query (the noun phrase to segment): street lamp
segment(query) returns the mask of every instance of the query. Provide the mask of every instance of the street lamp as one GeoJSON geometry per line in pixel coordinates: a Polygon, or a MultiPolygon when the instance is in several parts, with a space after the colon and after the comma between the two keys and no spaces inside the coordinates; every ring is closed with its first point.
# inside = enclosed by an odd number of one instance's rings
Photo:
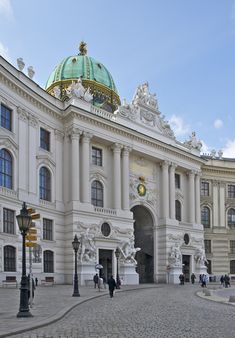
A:
{"type": "Polygon", "coordinates": [[[74,288],[73,295],[71,296],[76,297],[80,297],[78,286],[78,282],[77,265],[77,254],[79,247],[80,243],[76,234],[72,243],[73,248],[75,255],[75,266],[74,283],[74,288]]]}
{"type": "Polygon", "coordinates": [[[29,310],[28,301],[28,279],[26,273],[26,260],[25,241],[25,237],[29,229],[32,219],[31,215],[28,214],[28,212],[27,207],[25,202],[23,202],[22,209],[20,210],[20,214],[16,216],[16,217],[20,231],[22,236],[22,272],[20,292],[20,304],[19,311],[17,315],[17,317],[32,317],[32,315],[29,310]]]}
{"type": "Polygon", "coordinates": [[[119,248],[117,247],[115,251],[115,255],[117,260],[117,265],[116,280],[116,289],[120,289],[120,282],[118,268],[118,260],[120,256],[120,252],[121,253],[119,248]]]}

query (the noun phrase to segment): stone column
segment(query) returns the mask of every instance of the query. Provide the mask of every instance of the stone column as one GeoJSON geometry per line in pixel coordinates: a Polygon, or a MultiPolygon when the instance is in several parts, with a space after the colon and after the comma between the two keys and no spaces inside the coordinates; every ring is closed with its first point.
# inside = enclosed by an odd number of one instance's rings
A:
{"type": "Polygon", "coordinates": [[[201,218],[200,201],[200,178],[201,174],[199,171],[197,174],[196,172],[195,183],[195,202],[196,218],[196,223],[199,224],[201,223],[201,218]]]}
{"type": "Polygon", "coordinates": [[[189,223],[195,223],[195,183],[194,181],[195,175],[194,171],[190,171],[188,175],[189,179],[189,223]]]}
{"type": "Polygon", "coordinates": [[[121,209],[121,177],[120,158],[121,150],[122,146],[120,144],[116,143],[115,143],[112,148],[114,157],[113,160],[113,185],[114,183],[113,190],[113,199],[114,209],[121,209]]]}
{"type": "Polygon", "coordinates": [[[213,181],[212,184],[213,203],[213,227],[218,227],[218,213],[219,209],[218,202],[218,183],[217,181],[213,181]]]}
{"type": "Polygon", "coordinates": [[[165,161],[161,163],[162,169],[162,217],[165,218],[169,218],[169,172],[168,174],[169,164],[171,164],[167,161],[165,161]]]}
{"type": "Polygon", "coordinates": [[[226,222],[225,221],[225,184],[224,182],[220,182],[219,189],[219,195],[220,209],[219,207],[220,211],[220,225],[221,227],[225,227],[226,222]]]}
{"type": "Polygon", "coordinates": [[[82,168],[81,166],[82,172],[81,178],[82,188],[82,202],[85,203],[90,203],[90,184],[89,180],[90,170],[90,140],[93,136],[89,133],[85,132],[83,133],[82,142],[82,164],[81,162],[82,168]]]}
{"type": "Polygon", "coordinates": [[[59,131],[60,130],[55,130],[55,146],[56,166],[56,171],[55,190],[55,197],[56,201],[62,202],[63,200],[63,170],[64,166],[63,155],[64,154],[63,150],[63,146],[64,136],[63,132],[59,131]]]}
{"type": "Polygon", "coordinates": [[[37,180],[35,178],[36,166],[37,168],[36,160],[36,156],[38,147],[37,140],[38,140],[37,133],[38,133],[37,129],[38,125],[38,121],[33,115],[29,115],[29,160],[28,162],[29,166],[28,171],[29,169],[29,178],[28,176],[29,182],[29,193],[37,194],[37,188],[36,184],[37,180]]]}
{"type": "Polygon", "coordinates": [[[175,169],[177,166],[176,164],[172,163],[170,167],[170,176],[169,180],[170,188],[170,217],[171,219],[175,219],[175,169]]]}
{"type": "Polygon", "coordinates": [[[122,205],[124,210],[129,210],[129,153],[131,149],[131,148],[125,146],[122,152],[122,205]]]}
{"type": "MultiPolygon", "coordinates": [[[[28,141],[28,113],[23,109],[19,107],[17,108],[18,116],[18,121],[19,147],[18,171],[19,183],[19,190],[24,194],[28,193],[28,183],[27,185],[28,177],[28,172],[27,168],[29,160],[28,157],[28,152],[27,150],[29,146],[28,141]]],[[[17,187],[12,187],[15,188],[17,187]]]]}
{"type": "Polygon", "coordinates": [[[71,131],[70,135],[71,139],[71,175],[70,179],[71,193],[71,200],[74,201],[79,201],[80,199],[80,188],[79,183],[80,179],[79,170],[79,142],[81,131],[77,128],[72,128],[71,131]]]}

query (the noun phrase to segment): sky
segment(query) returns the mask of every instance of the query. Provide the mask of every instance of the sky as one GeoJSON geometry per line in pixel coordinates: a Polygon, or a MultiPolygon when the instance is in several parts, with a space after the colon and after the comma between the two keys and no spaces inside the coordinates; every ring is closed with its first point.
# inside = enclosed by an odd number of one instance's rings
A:
{"type": "Polygon", "coordinates": [[[214,148],[217,152],[222,148],[224,157],[235,157],[235,134],[234,129],[235,107],[235,0],[86,0],[0,0],[0,54],[15,66],[17,57],[22,57],[27,67],[32,65],[35,71],[34,81],[44,87],[52,70],[65,57],[77,54],[80,40],[87,42],[88,54],[105,65],[112,75],[121,98],[130,102],[138,85],[148,82],[150,92],[157,95],[159,109],[169,122],[179,141],[186,141],[194,130],[203,144],[202,153],[210,153],[214,148]]]}

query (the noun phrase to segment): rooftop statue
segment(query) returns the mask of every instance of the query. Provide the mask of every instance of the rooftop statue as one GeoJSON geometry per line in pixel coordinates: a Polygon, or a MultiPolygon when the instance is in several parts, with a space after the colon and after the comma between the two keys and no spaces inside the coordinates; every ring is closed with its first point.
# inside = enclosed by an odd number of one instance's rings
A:
{"type": "Polygon", "coordinates": [[[135,104],[143,104],[158,110],[157,100],[156,98],[156,94],[150,94],[149,90],[149,86],[147,82],[143,84],[138,86],[133,99],[132,103],[135,104]]]}
{"type": "Polygon", "coordinates": [[[189,138],[189,140],[184,142],[184,145],[190,149],[196,149],[200,151],[202,147],[202,145],[201,141],[197,140],[196,135],[195,131],[194,133],[193,131],[192,134],[189,138]]]}

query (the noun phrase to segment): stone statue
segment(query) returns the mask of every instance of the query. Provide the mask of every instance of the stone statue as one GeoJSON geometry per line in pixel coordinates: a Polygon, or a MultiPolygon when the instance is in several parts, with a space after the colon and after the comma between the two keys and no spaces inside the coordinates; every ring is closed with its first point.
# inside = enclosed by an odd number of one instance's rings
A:
{"type": "Polygon", "coordinates": [[[168,259],[170,264],[173,266],[182,266],[182,255],[180,249],[180,247],[178,243],[175,243],[171,248],[171,250],[169,255],[169,259],[168,259]]]}
{"type": "Polygon", "coordinates": [[[90,87],[89,86],[85,92],[84,97],[84,99],[85,101],[90,102],[93,100],[93,96],[90,91],[90,87]]]}
{"type": "Polygon", "coordinates": [[[53,89],[54,96],[59,99],[60,99],[61,94],[61,90],[59,86],[55,86],[53,89]]]}
{"type": "Polygon", "coordinates": [[[94,241],[94,236],[91,236],[89,233],[89,228],[88,228],[85,233],[82,233],[80,239],[79,257],[81,262],[95,262],[96,260],[96,247],[94,241]]]}
{"type": "Polygon", "coordinates": [[[185,145],[190,149],[194,148],[195,149],[199,150],[200,151],[202,147],[202,145],[201,141],[197,140],[196,135],[195,131],[194,133],[193,131],[192,134],[189,139],[189,140],[184,142],[185,145]]]}
{"type": "Polygon", "coordinates": [[[124,242],[121,248],[120,249],[122,255],[122,259],[126,262],[133,263],[137,264],[137,261],[135,260],[135,256],[137,252],[141,250],[139,247],[135,248],[134,245],[134,237],[132,236],[128,241],[124,242]]]}
{"type": "Polygon", "coordinates": [[[85,89],[82,84],[82,81],[80,77],[77,81],[77,82],[72,81],[72,83],[66,90],[67,95],[70,97],[74,96],[79,98],[83,98],[84,97],[85,89]]]}
{"type": "Polygon", "coordinates": [[[132,102],[134,105],[140,103],[144,104],[148,106],[158,110],[157,100],[156,98],[156,94],[151,94],[149,91],[149,86],[147,82],[143,84],[138,86],[136,91],[132,102]]]}
{"type": "Polygon", "coordinates": [[[208,262],[206,258],[205,250],[203,248],[200,248],[196,249],[194,257],[197,264],[198,262],[201,265],[206,265],[204,264],[208,262]]]}

